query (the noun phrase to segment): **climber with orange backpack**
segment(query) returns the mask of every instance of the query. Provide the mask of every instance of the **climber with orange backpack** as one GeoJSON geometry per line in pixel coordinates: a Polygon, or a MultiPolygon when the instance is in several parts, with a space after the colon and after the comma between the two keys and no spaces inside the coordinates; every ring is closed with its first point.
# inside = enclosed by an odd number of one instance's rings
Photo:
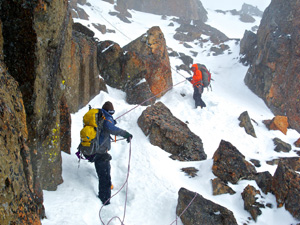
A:
{"type": "Polygon", "coordinates": [[[199,105],[202,108],[206,107],[206,105],[204,101],[202,99],[202,95],[204,86],[203,73],[198,68],[198,64],[193,64],[191,68],[191,69],[193,72],[193,76],[188,78],[185,78],[193,84],[194,91],[193,96],[194,101],[195,99],[195,107],[196,109],[199,105]]]}

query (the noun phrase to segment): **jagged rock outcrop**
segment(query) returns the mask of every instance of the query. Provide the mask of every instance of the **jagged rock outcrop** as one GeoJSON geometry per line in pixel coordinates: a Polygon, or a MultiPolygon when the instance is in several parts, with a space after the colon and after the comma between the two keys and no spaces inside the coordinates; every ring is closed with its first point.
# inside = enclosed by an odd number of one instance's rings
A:
{"type": "Polygon", "coordinates": [[[296,219],[300,220],[300,204],[299,206],[300,198],[300,175],[290,168],[288,164],[282,161],[280,161],[274,175],[273,180],[272,187],[272,191],[276,197],[277,205],[278,207],[282,207],[284,205],[286,210],[288,210],[296,219]]]}
{"type": "MultiPolygon", "coordinates": [[[[0,210],[1,214],[0,219],[0,224],[40,224],[40,217],[44,217],[44,212],[42,196],[38,196],[38,194],[42,195],[41,191],[38,193],[33,189],[35,189],[34,185],[38,185],[38,183],[33,184],[33,173],[29,148],[25,144],[28,134],[25,110],[22,95],[18,88],[18,84],[8,73],[1,59],[0,61],[0,151],[1,155],[0,160],[0,203],[1,201],[0,210]]],[[[2,49],[0,45],[0,53],[2,49]]]]}
{"type": "Polygon", "coordinates": [[[212,170],[215,176],[219,177],[222,181],[226,182],[230,182],[235,184],[241,179],[246,179],[253,180],[256,173],[256,169],[252,164],[245,160],[245,156],[239,152],[237,148],[230,143],[223,140],[221,140],[220,144],[213,156],[213,165],[212,170]]]}
{"type": "Polygon", "coordinates": [[[205,160],[207,157],[204,151],[203,146],[202,140],[198,136],[191,132],[186,124],[174,117],[168,108],[163,104],[163,103],[159,102],[143,111],[142,115],[138,118],[138,124],[146,136],[149,136],[150,143],[154,145],[158,146],[167,152],[172,154],[171,158],[176,159],[182,161],[192,161],[205,160]]]}
{"type": "Polygon", "coordinates": [[[236,220],[232,212],[226,208],[211,201],[206,199],[198,193],[192,192],[182,187],[179,191],[179,196],[176,211],[177,216],[179,217],[184,225],[203,225],[201,224],[210,225],[233,225],[237,224],[236,220]],[[186,210],[183,214],[183,212],[186,208],[186,210]],[[188,207],[189,203],[191,205],[188,207]]]}
{"type": "Polygon", "coordinates": [[[155,101],[154,96],[160,97],[166,92],[162,92],[173,86],[172,80],[170,64],[165,41],[164,36],[159,27],[152,27],[146,33],[122,48],[116,43],[109,41],[99,43],[98,48],[98,67],[101,75],[110,86],[121,89],[127,93],[127,102],[131,104],[139,104],[148,98],[153,97],[152,101],[145,102],[144,105],[148,105],[155,101]]]}
{"type": "Polygon", "coordinates": [[[239,124],[240,127],[244,127],[246,133],[256,138],[256,134],[253,126],[251,122],[251,120],[247,111],[244,112],[240,115],[238,119],[239,119],[240,123],[239,124]]]}
{"type": "Polygon", "coordinates": [[[300,35],[299,24],[300,2],[291,0],[273,0],[264,13],[257,34],[257,53],[251,64],[245,78],[246,85],[255,93],[265,101],[267,105],[275,115],[287,115],[290,126],[300,132],[300,113],[299,109],[300,89],[300,60],[300,35]]]}
{"type": "Polygon", "coordinates": [[[207,16],[207,12],[200,1],[194,0],[166,0],[162,1],[158,0],[154,0],[150,1],[146,0],[122,0],[125,1],[129,9],[133,9],[139,11],[151,13],[160,15],[175,16],[185,19],[196,20],[200,20],[206,22],[208,17],[207,16]]]}

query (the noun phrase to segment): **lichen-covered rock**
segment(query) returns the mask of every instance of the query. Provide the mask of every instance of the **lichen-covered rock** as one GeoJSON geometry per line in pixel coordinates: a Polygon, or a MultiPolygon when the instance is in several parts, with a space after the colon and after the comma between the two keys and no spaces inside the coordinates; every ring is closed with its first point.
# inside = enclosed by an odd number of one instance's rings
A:
{"type": "MultiPolygon", "coordinates": [[[[110,86],[121,89],[127,93],[127,102],[134,104],[139,104],[148,98],[156,96],[152,101],[156,101],[156,97],[160,97],[166,93],[164,91],[172,87],[171,69],[165,40],[162,32],[159,27],[153,27],[144,34],[121,49],[118,44],[110,41],[100,42],[98,46],[98,67],[101,75],[110,86]],[[145,94],[141,88],[145,86],[145,90],[150,90],[145,94]]],[[[151,100],[144,104],[147,105],[151,104],[151,100]]]]}
{"type": "Polygon", "coordinates": [[[247,185],[247,186],[241,194],[244,201],[244,209],[248,211],[251,215],[254,221],[257,221],[257,217],[262,214],[260,207],[263,207],[257,202],[256,201],[256,195],[260,195],[260,191],[256,190],[253,186],[249,185],[247,185]]]}
{"type": "Polygon", "coordinates": [[[192,192],[184,188],[179,189],[179,196],[176,211],[177,216],[179,217],[184,225],[204,225],[202,224],[209,225],[233,225],[237,224],[236,220],[232,212],[226,208],[211,201],[206,199],[198,193],[192,192]],[[186,210],[183,214],[183,212],[186,208],[186,210]]]}
{"type": "MultiPolygon", "coordinates": [[[[165,39],[163,33],[159,27],[152,27],[144,34],[138,38],[122,48],[125,51],[132,52],[145,63],[146,70],[146,74],[144,76],[146,80],[149,85],[151,91],[155,96],[159,97],[163,96],[162,90],[163,91],[173,86],[171,74],[171,70],[167,48],[165,39]]],[[[126,72],[130,77],[134,69],[135,61],[133,58],[134,61],[130,60],[131,64],[130,68],[128,68],[126,72]]]]}
{"type": "Polygon", "coordinates": [[[300,89],[300,83],[295,81],[300,81],[300,65],[299,61],[300,49],[300,35],[299,24],[300,2],[292,0],[272,0],[270,4],[264,12],[257,34],[257,52],[245,77],[245,83],[250,89],[265,101],[267,105],[275,115],[286,115],[290,126],[300,132],[300,113],[299,109],[300,89]]]}
{"type": "Polygon", "coordinates": [[[289,211],[296,219],[300,220],[300,204],[299,206],[300,198],[300,175],[290,168],[288,164],[282,161],[280,161],[274,175],[273,180],[272,187],[272,191],[276,197],[277,205],[279,207],[285,206],[285,209],[289,211]]]}
{"type": "Polygon", "coordinates": [[[75,35],[72,43],[72,19],[67,0],[37,1],[20,0],[16,1],[2,0],[1,5],[1,14],[3,42],[4,61],[10,73],[17,81],[22,92],[27,119],[28,135],[28,145],[31,152],[34,175],[34,182],[40,182],[42,189],[55,190],[58,184],[62,183],[61,152],[62,148],[69,152],[69,144],[62,147],[61,142],[67,143],[71,132],[65,132],[63,138],[61,130],[69,131],[67,127],[63,128],[61,124],[68,116],[59,114],[74,112],[85,105],[94,96],[99,93],[99,80],[96,59],[97,52],[96,43],[80,32],[74,31],[75,35]]]}
{"type": "MultiPolygon", "coordinates": [[[[33,173],[32,169],[30,151],[25,142],[28,137],[28,132],[26,122],[25,108],[23,102],[22,95],[18,89],[18,84],[8,73],[2,61],[0,61],[0,150],[1,154],[0,161],[0,191],[0,210],[1,214],[0,219],[0,224],[40,224],[40,217],[44,217],[44,209],[42,196],[38,196],[34,186],[39,184],[33,182],[33,173]]],[[[40,193],[41,195],[41,189],[39,189],[40,193]]]]}
{"type": "Polygon", "coordinates": [[[231,195],[236,193],[235,191],[219,178],[216,178],[212,180],[213,195],[216,195],[227,194],[227,193],[231,194],[231,195]]]}
{"type": "Polygon", "coordinates": [[[256,169],[252,164],[245,160],[245,156],[241,154],[235,146],[228,142],[221,140],[220,144],[213,156],[213,166],[212,170],[215,176],[219,177],[222,181],[226,182],[230,182],[235,184],[241,179],[248,179],[253,180],[256,173],[256,169]]]}
{"type": "Polygon", "coordinates": [[[59,109],[60,109],[60,136],[61,142],[60,146],[61,150],[62,151],[66,153],[71,154],[71,116],[67,102],[66,98],[63,96],[61,101],[59,109]]]}
{"type": "Polygon", "coordinates": [[[138,124],[146,136],[149,136],[150,143],[154,145],[158,146],[167,152],[172,154],[171,158],[183,161],[192,161],[205,160],[207,157],[204,151],[203,146],[202,140],[196,135],[190,131],[186,124],[174,117],[168,108],[163,104],[163,103],[159,102],[154,105],[146,109],[138,119],[138,124]]]}

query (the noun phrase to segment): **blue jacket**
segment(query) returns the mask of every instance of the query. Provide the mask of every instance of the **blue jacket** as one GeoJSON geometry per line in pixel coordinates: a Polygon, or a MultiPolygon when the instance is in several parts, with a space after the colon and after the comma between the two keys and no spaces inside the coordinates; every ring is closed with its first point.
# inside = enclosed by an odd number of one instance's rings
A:
{"type": "Polygon", "coordinates": [[[102,154],[110,150],[111,148],[111,140],[110,135],[115,135],[125,137],[127,133],[127,131],[123,130],[115,125],[116,123],[112,116],[106,110],[102,109],[103,115],[104,113],[105,119],[103,124],[103,128],[100,133],[99,142],[100,147],[96,150],[96,153],[102,154]]]}

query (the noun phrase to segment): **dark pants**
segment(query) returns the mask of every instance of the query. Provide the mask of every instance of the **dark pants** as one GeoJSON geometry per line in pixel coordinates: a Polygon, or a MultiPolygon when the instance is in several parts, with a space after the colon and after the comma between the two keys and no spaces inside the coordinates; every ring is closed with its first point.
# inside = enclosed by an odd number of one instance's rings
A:
{"type": "Polygon", "coordinates": [[[195,101],[195,106],[197,109],[197,106],[200,106],[201,108],[206,107],[206,105],[202,99],[203,88],[200,84],[199,87],[195,86],[194,87],[194,91],[193,98],[195,101]]]}
{"type": "Polygon", "coordinates": [[[110,172],[111,168],[110,163],[109,161],[102,161],[101,159],[97,159],[97,157],[95,161],[95,166],[99,181],[99,191],[98,195],[103,204],[107,201],[106,205],[110,203],[108,199],[110,199],[111,195],[111,177],[110,172]]]}

